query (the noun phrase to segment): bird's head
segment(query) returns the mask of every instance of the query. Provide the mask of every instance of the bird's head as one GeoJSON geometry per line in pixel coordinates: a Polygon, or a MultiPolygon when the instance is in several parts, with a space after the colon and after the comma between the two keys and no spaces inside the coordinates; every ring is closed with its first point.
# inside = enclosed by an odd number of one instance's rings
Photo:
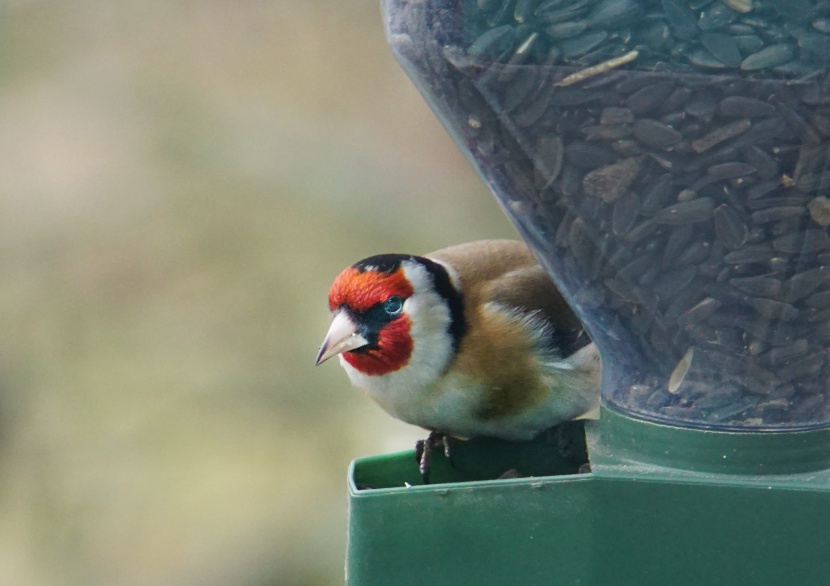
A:
{"type": "Polygon", "coordinates": [[[463,331],[464,323],[462,301],[453,276],[446,266],[426,258],[400,254],[387,254],[366,258],[346,269],[336,278],[329,292],[329,305],[334,319],[317,356],[317,364],[340,354],[342,362],[364,375],[385,375],[402,369],[414,361],[442,362],[440,369],[448,362],[463,331]]]}

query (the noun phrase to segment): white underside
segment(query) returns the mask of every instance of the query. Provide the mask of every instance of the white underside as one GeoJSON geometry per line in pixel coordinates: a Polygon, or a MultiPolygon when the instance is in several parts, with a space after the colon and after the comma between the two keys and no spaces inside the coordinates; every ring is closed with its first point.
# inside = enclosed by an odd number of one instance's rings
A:
{"type": "Polygon", "coordinates": [[[592,343],[567,360],[546,365],[545,376],[551,391],[546,400],[534,408],[509,417],[485,420],[477,416],[480,411],[480,398],[487,394],[478,382],[460,373],[450,373],[440,378],[436,386],[409,374],[417,371],[408,369],[380,377],[371,377],[361,374],[344,362],[344,367],[355,385],[361,387],[383,408],[393,416],[409,423],[462,438],[485,436],[513,440],[529,440],[548,428],[567,420],[594,417],[599,401],[599,388],[594,369],[586,368],[592,360],[598,360],[596,348],[592,343]],[[402,384],[407,377],[410,384],[402,384]]]}

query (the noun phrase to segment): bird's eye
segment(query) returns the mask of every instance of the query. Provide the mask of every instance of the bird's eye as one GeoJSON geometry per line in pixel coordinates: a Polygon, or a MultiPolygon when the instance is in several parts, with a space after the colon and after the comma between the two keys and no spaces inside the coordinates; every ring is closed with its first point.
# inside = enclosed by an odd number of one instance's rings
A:
{"type": "Polygon", "coordinates": [[[403,301],[400,296],[394,295],[396,296],[392,296],[385,301],[383,305],[384,310],[388,315],[393,316],[399,315],[403,309],[403,301]]]}

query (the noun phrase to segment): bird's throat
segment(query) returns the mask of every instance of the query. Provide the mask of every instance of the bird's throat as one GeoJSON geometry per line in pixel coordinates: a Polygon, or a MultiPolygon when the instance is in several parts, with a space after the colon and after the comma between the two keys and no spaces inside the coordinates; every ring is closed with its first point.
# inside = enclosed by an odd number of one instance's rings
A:
{"type": "Polygon", "coordinates": [[[410,332],[410,320],[404,316],[384,326],[378,333],[376,344],[353,351],[343,353],[343,359],[351,366],[365,375],[376,376],[387,374],[399,370],[408,364],[413,350],[413,344],[410,332]]]}

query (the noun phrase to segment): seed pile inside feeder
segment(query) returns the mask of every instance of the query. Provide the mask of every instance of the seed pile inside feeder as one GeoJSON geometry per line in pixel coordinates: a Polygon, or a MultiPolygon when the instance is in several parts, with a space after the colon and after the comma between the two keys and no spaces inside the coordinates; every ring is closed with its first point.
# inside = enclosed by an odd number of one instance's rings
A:
{"type": "Polygon", "coordinates": [[[393,13],[391,44],[459,143],[465,148],[530,243],[545,260],[604,352],[608,401],[648,417],[720,427],[808,427],[830,421],[828,382],[830,378],[830,75],[830,0],[433,0],[400,2],[393,13]]]}

